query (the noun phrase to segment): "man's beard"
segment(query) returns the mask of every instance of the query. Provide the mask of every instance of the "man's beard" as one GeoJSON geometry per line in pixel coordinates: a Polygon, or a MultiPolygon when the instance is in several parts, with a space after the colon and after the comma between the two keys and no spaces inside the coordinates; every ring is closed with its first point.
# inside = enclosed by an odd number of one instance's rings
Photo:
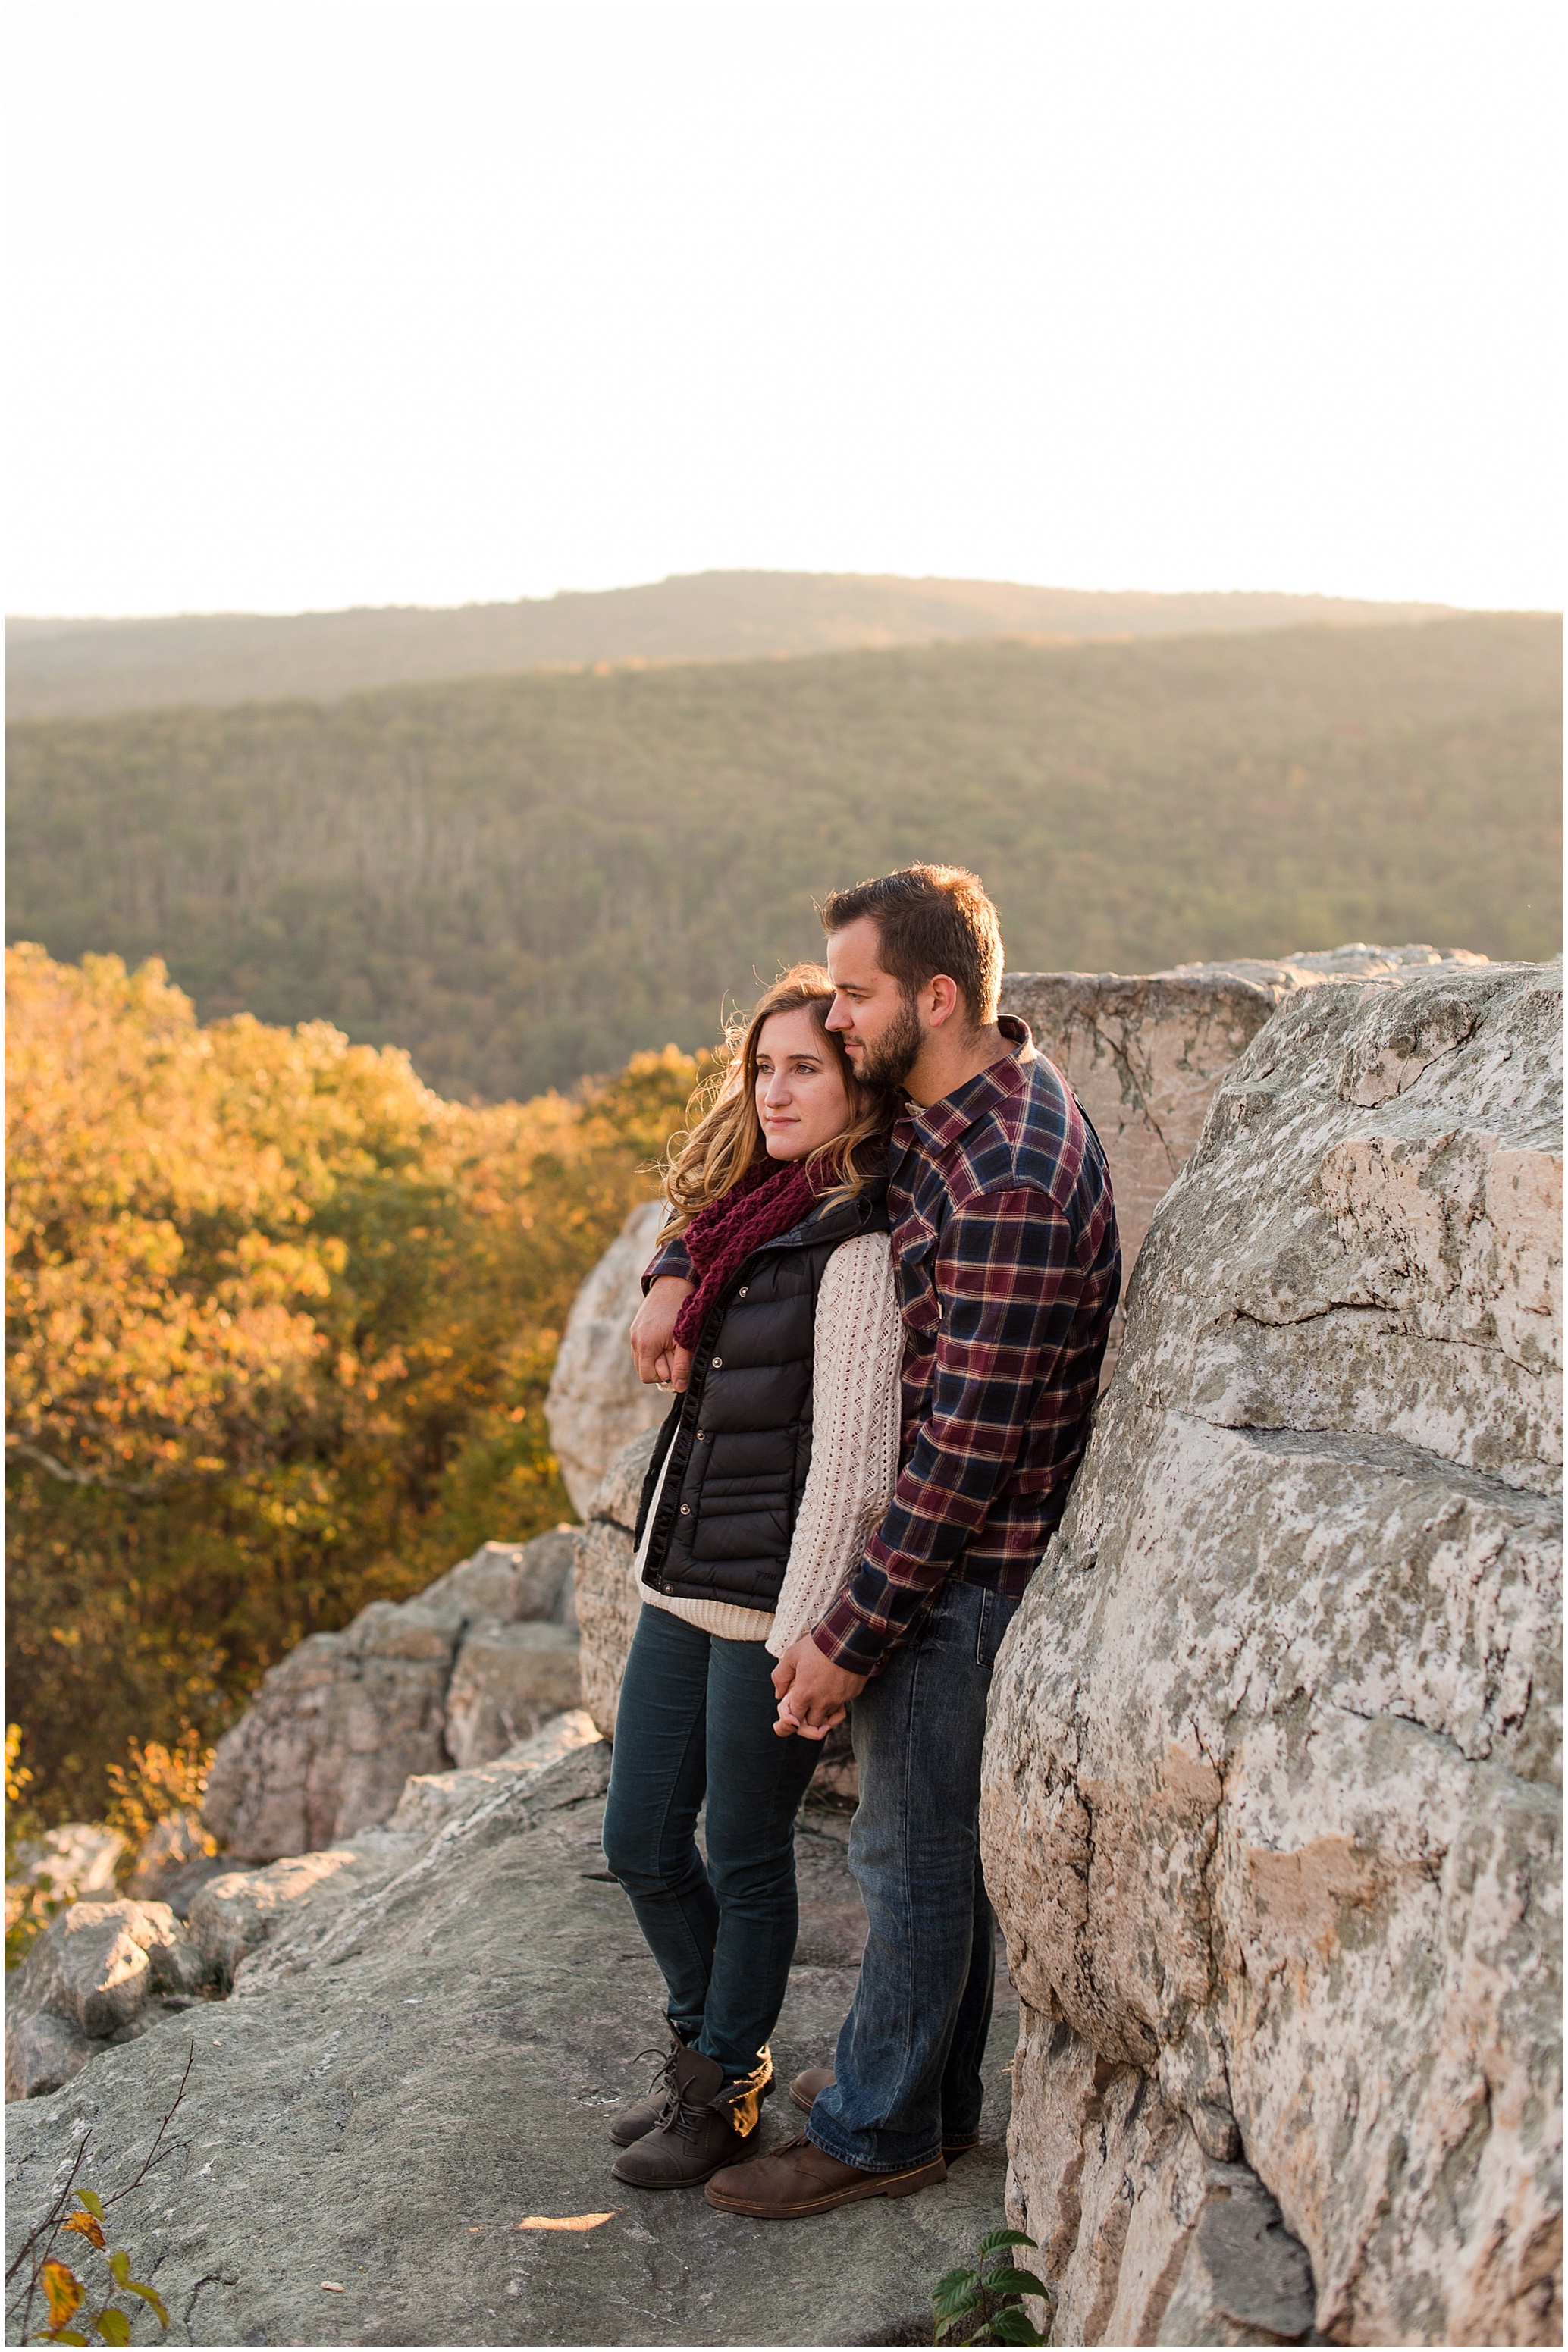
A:
{"type": "Polygon", "coordinates": [[[892,1023],[877,1042],[864,1041],[856,1076],[868,1087],[893,1091],[901,1088],[922,1049],[924,1034],[914,1003],[905,996],[892,1023]]]}

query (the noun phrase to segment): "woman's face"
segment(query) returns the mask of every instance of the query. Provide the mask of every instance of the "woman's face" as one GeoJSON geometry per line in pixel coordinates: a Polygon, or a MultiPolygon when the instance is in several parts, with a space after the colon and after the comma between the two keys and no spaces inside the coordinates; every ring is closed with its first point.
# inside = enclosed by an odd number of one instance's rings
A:
{"type": "Polygon", "coordinates": [[[838,1136],[850,1124],[853,1114],[850,1096],[837,1055],[808,1012],[802,1009],[774,1013],[764,1023],[758,1041],[755,1103],[769,1155],[782,1161],[801,1160],[838,1136]]]}

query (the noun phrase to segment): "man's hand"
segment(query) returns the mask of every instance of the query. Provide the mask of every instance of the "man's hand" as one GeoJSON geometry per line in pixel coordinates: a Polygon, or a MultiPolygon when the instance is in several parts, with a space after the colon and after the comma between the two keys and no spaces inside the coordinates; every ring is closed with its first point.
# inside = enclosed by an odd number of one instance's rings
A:
{"type": "Polygon", "coordinates": [[[863,1689],[868,1677],[849,1673],[827,1660],[808,1634],[796,1641],[782,1656],[771,1678],[780,1704],[774,1731],[778,1737],[802,1736],[820,1741],[845,1717],[850,1701],[863,1689]]]}
{"type": "Polygon", "coordinates": [[[639,1379],[646,1384],[660,1383],[683,1392],[688,1386],[693,1359],[692,1350],[674,1345],[673,1331],[681,1307],[695,1286],[686,1278],[668,1274],[653,1281],[630,1327],[629,1340],[639,1379]]]}

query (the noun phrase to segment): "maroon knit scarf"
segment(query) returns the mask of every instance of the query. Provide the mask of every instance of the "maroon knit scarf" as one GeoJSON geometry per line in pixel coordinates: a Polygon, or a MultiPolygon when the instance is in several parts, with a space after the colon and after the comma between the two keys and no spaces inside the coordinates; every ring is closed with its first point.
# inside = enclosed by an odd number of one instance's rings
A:
{"type": "Polygon", "coordinates": [[[698,1285],[684,1303],[674,1328],[673,1339],[679,1346],[694,1349],[717,1297],[747,1255],[797,1224],[812,1206],[816,1194],[804,1162],[779,1164],[756,1162],[736,1186],[696,1213],[682,1237],[698,1285]]]}

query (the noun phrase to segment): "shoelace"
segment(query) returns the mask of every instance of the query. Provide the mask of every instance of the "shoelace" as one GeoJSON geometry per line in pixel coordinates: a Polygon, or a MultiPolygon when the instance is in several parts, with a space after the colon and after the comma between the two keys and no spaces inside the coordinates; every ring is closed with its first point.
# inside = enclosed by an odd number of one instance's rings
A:
{"type": "MultiPolygon", "coordinates": [[[[679,2048],[674,2048],[665,2054],[656,2074],[649,2084],[647,2095],[651,2096],[660,2083],[668,2084],[672,2076],[674,2067],[680,2052],[679,2048]]],[[[658,2051],[654,2048],[647,2048],[635,2055],[631,2063],[635,2064],[647,2058],[659,2056],[658,2051]]]]}
{"type": "Polygon", "coordinates": [[[696,2102],[674,2091],[673,2086],[661,2118],[659,2128],[689,2140],[693,2139],[712,2109],[709,2105],[696,2102]]]}
{"type": "MultiPolygon", "coordinates": [[[[673,2074],[676,2063],[681,2053],[679,2048],[670,2049],[648,2086],[647,2096],[651,2098],[657,2095],[662,2085],[668,2095],[673,2091],[673,2074]]],[[[656,2128],[663,2125],[668,2115],[668,2096],[656,2121],[656,2128]]],[[[638,2060],[658,2055],[657,2050],[650,2048],[637,2053],[632,2063],[636,2063],[638,2060]]]]}

